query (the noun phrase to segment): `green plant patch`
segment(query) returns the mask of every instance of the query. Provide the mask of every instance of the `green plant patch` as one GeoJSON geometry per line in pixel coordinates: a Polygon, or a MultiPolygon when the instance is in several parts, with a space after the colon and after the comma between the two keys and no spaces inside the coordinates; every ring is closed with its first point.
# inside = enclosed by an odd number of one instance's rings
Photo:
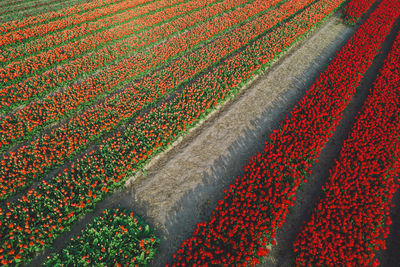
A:
{"type": "Polygon", "coordinates": [[[102,216],[95,218],[93,223],[88,225],[79,235],[71,239],[68,245],[61,252],[52,254],[44,263],[45,266],[142,266],[146,266],[156,253],[159,241],[149,226],[131,212],[122,208],[111,209],[104,210],[102,216]]]}

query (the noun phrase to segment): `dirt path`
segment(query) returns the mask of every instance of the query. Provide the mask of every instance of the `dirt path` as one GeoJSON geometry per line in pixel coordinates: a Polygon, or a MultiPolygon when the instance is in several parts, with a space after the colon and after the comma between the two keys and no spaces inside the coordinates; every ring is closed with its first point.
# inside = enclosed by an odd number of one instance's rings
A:
{"type": "Polygon", "coordinates": [[[224,106],[220,111],[216,112],[199,127],[188,135],[181,143],[165,154],[160,156],[148,169],[147,174],[128,181],[129,194],[123,198],[123,206],[130,206],[135,210],[150,224],[155,227],[162,240],[159,253],[152,266],[160,266],[170,259],[182,241],[189,237],[197,223],[207,219],[216,205],[217,201],[223,197],[223,189],[233,182],[234,178],[241,173],[250,156],[262,149],[264,142],[273,129],[278,127],[279,123],[313,82],[320,71],[324,69],[335,52],[351,36],[353,29],[338,23],[338,19],[334,16],[309,38],[290,51],[287,56],[274,65],[270,72],[258,79],[233,101],[224,106]]]}

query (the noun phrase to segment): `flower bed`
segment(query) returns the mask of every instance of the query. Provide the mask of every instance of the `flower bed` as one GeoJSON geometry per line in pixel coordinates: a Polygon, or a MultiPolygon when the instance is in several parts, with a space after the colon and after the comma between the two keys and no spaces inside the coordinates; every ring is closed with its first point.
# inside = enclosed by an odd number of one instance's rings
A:
{"type": "MultiPolygon", "coordinates": [[[[33,26],[37,26],[49,22],[61,19],[66,19],[66,17],[71,17],[76,16],[80,14],[85,14],[85,13],[98,8],[115,3],[121,2],[121,0],[97,0],[89,3],[85,3],[76,5],[53,12],[38,15],[34,17],[31,17],[20,20],[10,21],[5,23],[0,26],[0,36],[6,36],[12,32],[22,28],[25,28],[33,26]]],[[[10,1],[11,4],[15,4],[17,1],[10,1]]],[[[8,5],[10,4],[6,4],[1,7],[8,5]]]]}
{"type": "Polygon", "coordinates": [[[328,181],[323,188],[323,192],[310,221],[305,224],[294,245],[294,250],[297,254],[296,265],[301,266],[378,266],[379,263],[374,254],[381,249],[385,249],[385,240],[389,231],[388,225],[392,223],[389,216],[391,201],[398,187],[394,180],[400,173],[400,91],[399,87],[400,79],[400,36],[399,34],[372,89],[372,93],[367,99],[335,163],[328,181]]]}
{"type": "Polygon", "coordinates": [[[31,101],[35,98],[40,98],[14,113],[5,117],[0,123],[0,132],[2,143],[1,147],[4,151],[4,147],[18,140],[28,139],[33,135],[38,133],[46,126],[73,113],[79,108],[89,105],[111,91],[115,90],[125,84],[131,79],[144,75],[144,70],[149,71],[165,63],[159,57],[152,60],[148,59],[148,66],[143,66],[143,61],[136,64],[134,55],[138,54],[143,57],[146,53],[139,53],[155,44],[166,40],[176,36],[187,30],[193,31],[204,23],[210,23],[218,14],[222,15],[228,12],[238,4],[245,4],[247,0],[223,2],[205,9],[192,10],[196,12],[184,13],[180,16],[175,16],[173,20],[161,25],[152,25],[157,27],[142,32],[118,43],[102,49],[95,53],[84,56],[70,62],[59,69],[47,71],[41,75],[37,75],[21,83],[6,87],[1,94],[2,110],[9,110],[18,105],[31,101]],[[44,99],[40,99],[41,95],[53,91],[66,84],[65,88],[60,92],[48,95],[44,99]],[[81,76],[90,76],[80,83],[74,84],[81,76]],[[99,71],[95,76],[91,76],[95,71],[99,71]],[[101,67],[110,67],[104,69],[101,67]]]}
{"type": "MultiPolygon", "coordinates": [[[[44,17],[37,20],[41,21],[45,20],[46,23],[38,25],[34,24],[29,27],[19,27],[14,31],[1,34],[0,47],[3,47],[9,45],[15,45],[16,43],[25,42],[27,39],[32,38],[39,37],[50,32],[70,27],[74,25],[78,24],[98,18],[108,13],[113,10],[122,10],[130,5],[130,2],[136,2],[133,1],[105,0],[101,1],[96,1],[86,6],[86,12],[78,14],[72,12],[69,16],[52,21],[48,21],[45,18],[47,14],[43,16],[44,17]]],[[[77,11],[76,8],[71,8],[71,12],[73,10],[77,11]]],[[[7,22],[3,27],[7,25],[7,22]]],[[[21,24],[19,23],[14,23],[15,24],[21,24]]]]}
{"type": "MultiPolygon", "coordinates": [[[[171,0],[172,4],[171,8],[167,2],[162,1],[160,5],[154,4],[157,9],[152,12],[146,13],[131,20],[127,17],[125,22],[115,27],[109,28],[105,27],[104,30],[75,41],[40,53],[12,63],[0,68],[0,82],[7,86],[22,81],[36,74],[40,74],[47,70],[58,66],[63,62],[76,58],[105,46],[124,37],[143,30],[154,25],[188,12],[198,7],[203,6],[203,2],[198,2],[194,3],[189,0],[171,0]]],[[[133,7],[136,4],[128,1],[121,10],[133,7]]],[[[112,10],[106,10],[110,13],[115,12],[112,10]]],[[[151,6],[145,6],[151,10],[151,6]]],[[[148,11],[145,8],[144,12],[148,11]]]]}
{"type": "Polygon", "coordinates": [[[0,23],[6,23],[12,21],[20,21],[29,17],[39,16],[38,15],[52,12],[56,12],[65,8],[85,3],[91,2],[91,0],[48,0],[28,1],[23,1],[24,3],[20,4],[20,0],[16,1],[11,1],[12,5],[7,6],[3,6],[1,9],[0,23]],[[43,3],[46,2],[46,4],[43,3]]]}
{"type": "Polygon", "coordinates": [[[353,25],[357,23],[361,18],[376,1],[377,0],[350,0],[346,6],[344,8],[344,12],[343,10],[345,20],[348,24],[353,25]]]}
{"type": "Polygon", "coordinates": [[[5,4],[0,4],[0,18],[6,14],[8,15],[18,13],[22,11],[26,11],[32,9],[43,7],[47,7],[50,8],[55,6],[61,2],[61,0],[37,0],[35,1],[26,1],[21,3],[21,1],[13,1],[13,4],[9,3],[4,5],[5,4]]]}
{"type": "Polygon", "coordinates": [[[0,52],[0,66],[10,65],[11,62],[20,61],[28,57],[31,58],[41,52],[54,49],[54,46],[61,46],[71,42],[76,41],[90,35],[133,20],[133,19],[148,13],[159,9],[169,7],[175,3],[171,1],[166,5],[162,2],[149,3],[145,2],[141,3],[130,3],[124,6],[103,11],[102,10],[103,15],[93,20],[81,23],[60,31],[51,32],[41,37],[30,39],[23,43],[10,46],[3,47],[0,52]]]}

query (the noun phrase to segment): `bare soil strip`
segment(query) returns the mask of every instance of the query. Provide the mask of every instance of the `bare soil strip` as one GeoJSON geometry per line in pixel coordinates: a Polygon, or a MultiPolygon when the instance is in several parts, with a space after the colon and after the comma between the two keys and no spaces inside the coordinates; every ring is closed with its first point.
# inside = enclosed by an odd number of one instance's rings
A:
{"type": "Polygon", "coordinates": [[[172,255],[183,241],[192,233],[197,223],[207,219],[216,205],[218,200],[223,198],[223,189],[227,188],[242,171],[250,156],[263,148],[263,143],[272,130],[278,127],[279,123],[314,81],[320,71],[324,69],[334,54],[347,40],[352,34],[354,30],[338,23],[338,18],[332,18],[309,38],[299,44],[289,52],[287,56],[272,67],[269,73],[258,79],[241,93],[235,100],[228,103],[193,131],[181,142],[168,152],[160,156],[148,167],[146,175],[140,175],[127,183],[129,192],[123,199],[124,204],[130,206],[155,228],[162,241],[159,253],[151,266],[159,266],[171,259],[172,255]]]}

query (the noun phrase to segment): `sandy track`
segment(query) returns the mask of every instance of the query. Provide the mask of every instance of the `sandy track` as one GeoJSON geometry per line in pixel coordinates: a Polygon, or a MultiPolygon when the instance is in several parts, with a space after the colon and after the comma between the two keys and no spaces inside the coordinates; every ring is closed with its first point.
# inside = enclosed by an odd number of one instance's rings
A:
{"type": "Polygon", "coordinates": [[[250,156],[261,150],[267,137],[297,102],[313,82],[321,70],[325,68],[330,59],[355,30],[338,23],[338,19],[334,16],[309,38],[297,45],[266,74],[256,80],[238,96],[212,115],[199,127],[187,135],[185,139],[168,152],[161,155],[149,166],[146,175],[140,175],[127,183],[129,193],[123,197],[124,206],[130,206],[140,214],[156,231],[162,240],[159,253],[152,265],[159,266],[171,259],[172,255],[183,241],[192,233],[197,223],[207,219],[215,207],[218,200],[223,198],[223,189],[227,188],[242,171],[250,156]]]}

